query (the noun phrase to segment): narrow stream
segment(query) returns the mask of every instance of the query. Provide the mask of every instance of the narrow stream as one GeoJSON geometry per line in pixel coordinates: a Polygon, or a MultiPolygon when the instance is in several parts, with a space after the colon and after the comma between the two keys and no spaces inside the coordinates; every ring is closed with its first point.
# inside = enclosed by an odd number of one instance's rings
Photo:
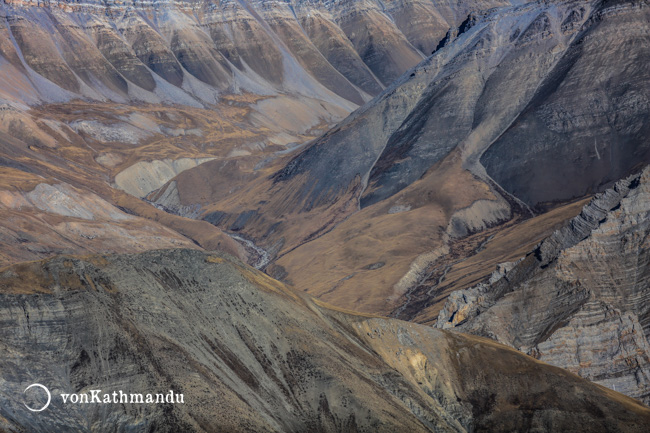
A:
{"type": "Polygon", "coordinates": [[[239,243],[245,248],[248,253],[251,253],[253,259],[250,265],[256,269],[260,270],[267,266],[271,260],[271,256],[269,255],[267,251],[261,248],[256,245],[251,241],[241,236],[231,233],[227,233],[230,237],[239,243]]]}

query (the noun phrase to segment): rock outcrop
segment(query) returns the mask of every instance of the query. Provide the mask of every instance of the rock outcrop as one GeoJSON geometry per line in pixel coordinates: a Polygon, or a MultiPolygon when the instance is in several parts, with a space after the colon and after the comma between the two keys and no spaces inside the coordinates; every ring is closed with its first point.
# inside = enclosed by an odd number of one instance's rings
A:
{"type": "Polygon", "coordinates": [[[597,196],[566,226],[546,239],[517,264],[506,269],[489,282],[453,294],[439,316],[437,327],[457,329],[493,338],[547,362],[563,367],[584,377],[650,403],[650,307],[650,259],[648,237],[650,233],[650,167],[643,172],[616,183],[612,188],[597,196]]]}
{"type": "Polygon", "coordinates": [[[133,165],[122,171],[115,176],[115,183],[118,188],[138,197],[144,197],[169,181],[181,172],[195,167],[203,163],[214,160],[214,158],[181,158],[177,160],[156,160],[148,162],[142,161],[133,165]]]}
{"type": "Polygon", "coordinates": [[[537,34],[533,38],[550,38],[554,32],[570,33],[577,28],[581,28],[575,41],[540,85],[522,113],[481,157],[481,162],[491,177],[509,192],[528,204],[540,208],[550,203],[561,201],[602,190],[604,186],[628,175],[631,169],[640,169],[650,158],[647,137],[650,132],[648,117],[650,87],[646,73],[635,66],[649,62],[648,51],[638,50],[649,43],[648,24],[650,10],[648,2],[604,1],[591,15],[585,7],[577,7],[561,21],[560,29],[554,31],[552,20],[540,21],[530,28],[537,34]],[[621,49],[612,49],[607,41],[620,41],[621,49]],[[617,69],[628,61],[629,67],[617,69]]]}
{"type": "Polygon", "coordinates": [[[0,339],[1,343],[0,426],[4,431],[164,432],[263,431],[393,432],[398,431],[428,432],[509,431],[644,432],[650,428],[650,410],[633,400],[493,342],[390,319],[341,312],[294,291],[230,257],[191,250],[170,250],[131,255],[65,257],[16,265],[0,270],[0,339]],[[59,394],[81,394],[101,390],[102,395],[114,392],[183,394],[183,404],[64,403],[59,394]],[[46,385],[52,394],[51,405],[41,413],[30,412],[24,405],[26,387],[34,382],[46,385]]]}

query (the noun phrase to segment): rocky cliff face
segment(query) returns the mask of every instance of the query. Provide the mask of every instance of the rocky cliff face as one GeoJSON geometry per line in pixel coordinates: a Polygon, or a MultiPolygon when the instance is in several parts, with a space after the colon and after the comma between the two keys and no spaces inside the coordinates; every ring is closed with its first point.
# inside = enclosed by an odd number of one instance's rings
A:
{"type": "MultiPolygon", "coordinates": [[[[585,23],[589,31],[581,32],[552,71],[540,85],[525,110],[483,155],[480,160],[490,176],[508,191],[532,206],[564,200],[589,192],[599,191],[606,185],[628,175],[630,168],[638,169],[648,162],[649,154],[647,139],[649,128],[647,110],[650,105],[647,72],[634,66],[647,62],[648,52],[640,48],[648,43],[648,21],[650,14],[647,2],[604,1],[585,23]],[[618,41],[621,49],[614,49],[609,41],[618,41]],[[627,62],[629,67],[617,68],[627,62]]],[[[587,12],[586,8],[577,8],[561,22],[558,30],[565,34],[579,27],[587,12]]],[[[539,24],[537,32],[553,33],[551,20],[539,24]]]]}
{"type": "Polygon", "coordinates": [[[282,431],[372,432],[381,431],[452,432],[510,430],[616,431],[643,432],[650,427],[650,411],[635,401],[488,340],[377,317],[354,315],[334,310],[292,290],[230,257],[189,250],[170,250],[140,254],[78,257],[67,256],[0,269],[2,369],[0,387],[0,427],[5,431],[119,431],[143,432],[282,431]],[[91,392],[95,388],[103,391],[183,393],[184,404],[64,404],[58,394],[91,392]],[[23,404],[25,386],[35,382],[45,384],[54,395],[50,407],[41,413],[30,413],[23,404]]]}
{"type": "Polygon", "coordinates": [[[444,328],[456,327],[460,330],[490,337],[551,363],[646,402],[650,402],[650,354],[649,350],[650,322],[648,280],[649,274],[648,236],[650,232],[650,169],[646,168],[643,172],[619,182],[611,189],[597,196],[565,227],[548,238],[518,263],[505,268],[488,283],[453,294],[440,314],[437,326],[444,328]]]}

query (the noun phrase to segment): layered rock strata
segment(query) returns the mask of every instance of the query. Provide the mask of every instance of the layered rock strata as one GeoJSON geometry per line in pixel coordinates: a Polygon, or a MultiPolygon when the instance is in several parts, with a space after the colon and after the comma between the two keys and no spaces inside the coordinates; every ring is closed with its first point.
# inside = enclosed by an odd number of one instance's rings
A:
{"type": "Polygon", "coordinates": [[[650,169],[646,168],[643,172],[616,183],[612,188],[597,196],[567,225],[545,240],[517,264],[488,282],[452,295],[439,316],[437,326],[488,336],[547,362],[563,367],[584,377],[650,403],[650,354],[649,350],[650,324],[649,291],[650,265],[648,236],[650,232],[650,169]]]}
{"type": "Polygon", "coordinates": [[[0,336],[2,368],[0,386],[0,428],[6,431],[124,432],[303,431],[352,432],[454,432],[512,430],[612,431],[645,432],[650,427],[650,411],[633,400],[486,339],[455,334],[396,320],[351,314],[336,310],[292,290],[230,257],[189,250],[171,250],[140,254],[75,257],[63,256],[44,261],[25,263],[0,270],[0,336]],[[116,393],[183,393],[183,403],[167,404],[63,403],[60,394],[82,394],[101,389],[101,395],[116,393]],[[47,410],[36,414],[26,410],[24,389],[31,383],[45,384],[54,396],[47,410]]]}

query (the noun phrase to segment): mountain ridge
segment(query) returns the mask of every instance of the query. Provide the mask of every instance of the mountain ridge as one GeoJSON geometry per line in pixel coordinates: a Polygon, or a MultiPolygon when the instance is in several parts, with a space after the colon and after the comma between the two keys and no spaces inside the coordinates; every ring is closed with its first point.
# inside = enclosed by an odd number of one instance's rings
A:
{"type": "Polygon", "coordinates": [[[217,163],[208,163],[201,171],[187,170],[150,197],[154,202],[201,206],[201,218],[250,240],[275,258],[266,271],[343,307],[388,314],[404,305],[407,294],[415,290],[423,267],[431,275],[440,262],[432,259],[472,234],[525,219],[604,190],[615,181],[639,169],[650,157],[644,133],[650,108],[636,90],[650,85],[649,76],[632,60],[646,55],[642,47],[648,38],[646,29],[647,1],[616,2],[530,2],[493,8],[473,15],[474,24],[322,136],[309,143],[280,168],[259,174],[232,195],[213,185],[205,192],[206,172],[217,163]],[[332,253],[329,261],[313,261],[320,250],[332,253]],[[523,144],[532,121],[537,126],[529,144],[523,144]],[[598,142],[594,152],[593,137],[605,134],[609,140],[598,142]],[[514,188],[536,193],[533,201],[514,188]],[[631,105],[628,110],[614,110],[614,103],[631,105]],[[567,124],[561,131],[551,118],[567,124]],[[589,109],[601,100],[602,111],[589,109]],[[534,166],[535,158],[548,162],[534,166]],[[379,262],[386,266],[368,269],[379,262]],[[343,242],[350,248],[336,249],[343,242]]]}
{"type": "Polygon", "coordinates": [[[439,315],[436,327],[453,328],[489,337],[579,374],[604,385],[618,389],[647,403],[650,399],[648,327],[647,288],[648,185],[650,169],[646,167],[642,172],[617,182],[614,187],[594,197],[579,214],[517,261],[500,265],[489,281],[452,294],[439,315]],[[609,346],[608,341],[616,342],[614,346],[609,346]]]}
{"type": "Polygon", "coordinates": [[[227,255],[180,249],[125,255],[62,256],[1,269],[0,276],[5,320],[0,321],[6,379],[0,391],[0,425],[7,430],[103,431],[109,426],[117,431],[274,431],[393,431],[407,427],[414,431],[471,431],[499,428],[536,428],[550,424],[575,431],[642,431],[650,421],[650,411],[635,401],[488,340],[452,334],[432,328],[374,316],[350,315],[310,299],[227,255]],[[51,407],[35,417],[13,395],[35,380],[58,392],[86,392],[91,389],[156,392],[171,389],[184,395],[184,405],[146,407],[135,405],[66,405],[54,398],[51,407]]]}

